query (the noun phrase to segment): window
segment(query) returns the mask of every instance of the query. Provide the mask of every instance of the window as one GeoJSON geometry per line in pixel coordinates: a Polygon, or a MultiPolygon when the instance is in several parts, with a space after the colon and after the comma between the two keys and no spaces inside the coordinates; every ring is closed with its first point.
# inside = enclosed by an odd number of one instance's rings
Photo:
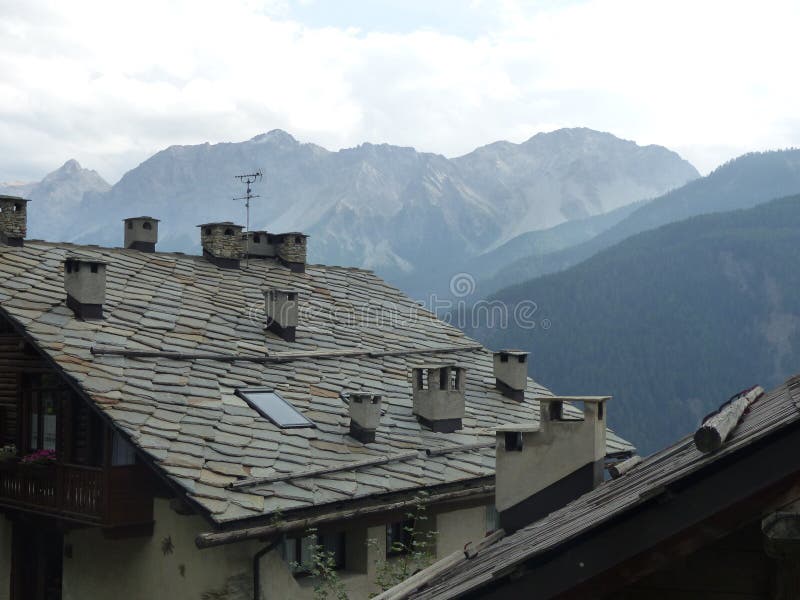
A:
{"type": "Polygon", "coordinates": [[[509,360],[509,355],[504,353],[500,355],[500,361],[503,363],[507,363],[509,360]]]}
{"type": "Polygon", "coordinates": [[[128,221],[127,225],[127,229],[131,230],[133,229],[133,225],[132,221],[128,221]]]}
{"type": "Polygon", "coordinates": [[[521,432],[505,432],[505,451],[522,451],[523,447],[523,437],[521,432]]]}
{"type": "Polygon", "coordinates": [[[253,237],[253,242],[258,244],[259,242],[260,244],[260,235],[258,234],[254,234],[253,237]]]}
{"type": "Polygon", "coordinates": [[[143,229],[146,230],[150,230],[152,229],[152,225],[149,221],[145,221],[143,224],[143,229]]]}
{"type": "Polygon", "coordinates": [[[486,505],[486,514],[485,512],[486,520],[486,535],[492,533],[500,528],[499,518],[499,514],[494,504],[486,505]]]}
{"type": "Polygon", "coordinates": [[[345,532],[317,534],[312,535],[287,537],[284,541],[282,549],[283,558],[290,566],[292,573],[296,575],[308,575],[313,565],[315,549],[329,554],[333,557],[334,569],[343,569],[345,565],[345,532]]]}
{"type": "Polygon", "coordinates": [[[387,525],[386,530],[386,557],[397,556],[409,553],[412,549],[413,543],[414,519],[407,519],[395,522],[387,525]]]}
{"type": "Polygon", "coordinates": [[[29,417],[29,429],[26,449],[30,451],[43,450],[56,450],[58,397],[62,394],[63,387],[55,374],[35,374],[26,376],[25,393],[29,417]]]}
{"type": "Polygon", "coordinates": [[[253,409],[279,427],[284,428],[314,427],[314,423],[301,414],[290,404],[274,391],[269,389],[253,389],[237,390],[237,394],[247,402],[253,409]]]}

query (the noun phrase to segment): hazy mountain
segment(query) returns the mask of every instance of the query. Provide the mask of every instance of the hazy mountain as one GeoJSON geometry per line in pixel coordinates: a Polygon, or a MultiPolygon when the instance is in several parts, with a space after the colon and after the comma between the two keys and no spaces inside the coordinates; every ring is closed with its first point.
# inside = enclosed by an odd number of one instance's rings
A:
{"type": "Polygon", "coordinates": [[[769,388],[800,369],[800,195],[748,209],[696,217],[636,235],[567,270],[502,290],[493,297],[512,309],[522,302],[535,302],[531,329],[481,326],[471,333],[491,347],[510,347],[530,349],[532,375],[561,394],[614,394],[608,417],[617,431],[646,451],[660,447],[695,428],[702,417],[737,391],[757,383],[769,388]]]}
{"type": "Polygon", "coordinates": [[[612,227],[583,243],[545,254],[531,253],[499,269],[495,275],[482,286],[486,293],[526,280],[562,270],[579,263],[608,247],[637,233],[696,215],[750,207],[770,199],[800,193],[800,150],[785,150],[744,155],[723,165],[707,176],[693,181],[643,205],[612,227]]]}
{"type": "Polygon", "coordinates": [[[265,179],[254,186],[254,192],[262,196],[252,203],[251,227],[275,231],[300,230],[311,234],[310,260],[369,267],[390,278],[426,274],[498,245],[524,230],[544,229],[572,219],[594,215],[662,193],[697,176],[696,170],[676,154],[656,146],[641,147],[608,134],[578,128],[537,135],[524,144],[497,143],[456,159],[394,146],[367,144],[333,153],[313,144],[301,143],[279,129],[240,143],[168,147],[126,174],[108,193],[89,193],[72,220],[59,221],[60,237],[94,243],[120,243],[121,233],[106,225],[138,212],[160,218],[160,248],[196,252],[198,245],[195,225],[210,220],[227,219],[244,222],[243,203],[231,201],[245,191],[233,176],[261,169],[265,179]]]}
{"type": "Polygon", "coordinates": [[[28,214],[28,238],[67,239],[74,235],[63,226],[67,223],[71,223],[79,210],[86,192],[101,193],[109,191],[111,187],[96,171],[82,168],[76,160],[71,159],[59,168],[46,176],[39,182],[0,186],[0,193],[22,196],[33,201],[28,214]]]}

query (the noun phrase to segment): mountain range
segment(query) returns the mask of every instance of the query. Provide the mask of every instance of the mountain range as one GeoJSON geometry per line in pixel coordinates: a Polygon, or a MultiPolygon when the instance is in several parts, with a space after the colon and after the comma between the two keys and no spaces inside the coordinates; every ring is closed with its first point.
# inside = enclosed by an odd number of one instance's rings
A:
{"type": "MultiPolygon", "coordinates": [[[[746,209],[694,217],[635,235],[566,270],[505,288],[490,298],[505,305],[512,316],[519,303],[527,303],[533,315],[527,327],[487,327],[484,322],[469,332],[490,347],[520,348],[531,351],[531,372],[539,381],[562,394],[608,393],[615,397],[609,411],[609,424],[647,453],[696,428],[703,416],[740,390],[759,383],[767,389],[800,370],[800,195],[746,209]]],[[[723,187],[712,195],[708,184],[707,202],[716,206],[736,191],[723,187]]]]}
{"type": "Polygon", "coordinates": [[[37,203],[31,207],[30,228],[31,236],[103,244],[119,244],[121,235],[107,223],[140,213],[161,219],[159,248],[197,253],[199,246],[195,225],[212,220],[246,221],[242,204],[231,201],[245,191],[233,176],[260,169],[265,177],[253,187],[260,197],[252,202],[250,227],[278,231],[301,230],[311,235],[310,257],[311,261],[369,267],[413,293],[421,293],[431,273],[444,273],[452,264],[494,249],[522,234],[604,214],[642,199],[655,197],[698,177],[697,170],[676,154],[660,146],[645,146],[587,129],[566,129],[537,135],[523,143],[496,142],[455,159],[396,146],[367,144],[332,152],[314,144],[302,143],[278,129],[243,142],[169,147],[143,162],[110,187],[91,171],[77,168],[73,160],[26,192],[37,203]],[[74,185],[62,184],[63,198],[46,181],[75,175],[74,185]]]}

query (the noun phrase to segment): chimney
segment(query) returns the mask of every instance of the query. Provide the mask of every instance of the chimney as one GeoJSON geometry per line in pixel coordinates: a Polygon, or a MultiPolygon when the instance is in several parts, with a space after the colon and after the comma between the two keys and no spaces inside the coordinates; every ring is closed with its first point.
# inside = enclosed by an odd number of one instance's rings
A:
{"type": "Polygon", "coordinates": [[[0,195],[0,243],[10,246],[22,246],[27,232],[27,204],[28,200],[20,197],[4,195],[0,195]]]}
{"type": "Polygon", "coordinates": [[[496,506],[503,529],[510,533],[533,522],[562,507],[572,500],[589,491],[603,481],[606,435],[605,406],[610,397],[540,397],[540,422],[538,427],[531,425],[504,425],[496,429],[496,506]],[[563,408],[564,402],[582,402],[584,406],[583,418],[564,417],[563,408]]]}
{"type": "Polygon", "coordinates": [[[296,335],[296,327],[298,323],[298,294],[296,290],[278,289],[268,289],[264,291],[265,305],[265,311],[267,319],[267,329],[289,342],[294,342],[296,335]]]}
{"type": "Polygon", "coordinates": [[[501,350],[494,353],[493,362],[496,381],[496,387],[505,396],[519,402],[524,401],[524,392],[527,386],[527,363],[528,353],[517,350],[501,350]]]}
{"type": "Polygon", "coordinates": [[[301,273],[305,272],[306,261],[307,257],[307,240],[308,236],[299,232],[292,232],[274,235],[275,247],[277,256],[281,263],[292,271],[301,273]]]}
{"type": "Polygon", "coordinates": [[[103,305],[105,301],[106,271],[106,263],[97,259],[69,254],[65,259],[64,266],[64,284],[67,296],[66,303],[78,318],[86,320],[103,318],[103,305]]]}
{"type": "Polygon", "coordinates": [[[413,412],[421,423],[435,432],[448,433],[461,429],[465,410],[465,391],[466,369],[450,364],[443,365],[423,365],[412,369],[413,412]]]}
{"type": "Polygon", "coordinates": [[[249,257],[256,258],[268,258],[276,256],[275,241],[275,236],[264,231],[249,231],[244,234],[246,255],[249,257]]]}
{"type": "Polygon", "coordinates": [[[346,395],[349,408],[350,422],[350,435],[363,443],[370,443],[375,441],[376,437],[376,431],[380,423],[382,399],[380,395],[367,393],[351,393],[346,395]]]}
{"type": "Polygon", "coordinates": [[[133,249],[149,253],[155,252],[155,248],[158,240],[158,226],[159,220],[146,216],[129,218],[124,220],[124,247],[127,249],[133,249]]]}
{"type": "Polygon", "coordinates": [[[242,231],[243,227],[230,222],[218,222],[199,225],[201,232],[201,242],[203,250],[203,254],[209,261],[222,268],[238,268],[240,260],[245,257],[242,231]]]}

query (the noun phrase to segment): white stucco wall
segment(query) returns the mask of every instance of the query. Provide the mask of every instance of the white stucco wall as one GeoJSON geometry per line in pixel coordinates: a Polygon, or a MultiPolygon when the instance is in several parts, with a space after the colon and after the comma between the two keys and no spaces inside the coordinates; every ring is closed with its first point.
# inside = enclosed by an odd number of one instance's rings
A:
{"type": "Polygon", "coordinates": [[[12,545],[12,524],[5,516],[0,515],[0,600],[9,600],[10,596],[11,563],[12,545]]]}
{"type": "Polygon", "coordinates": [[[486,534],[486,506],[481,506],[441,513],[436,516],[436,526],[437,532],[436,547],[437,557],[441,558],[458,550],[462,550],[467,542],[479,542],[486,534]]]}
{"type": "MultiPolygon", "coordinates": [[[[194,539],[198,533],[209,530],[209,526],[200,517],[179,515],[170,509],[168,500],[156,499],[154,507],[155,526],[153,535],[126,539],[108,539],[97,529],[74,530],[65,535],[65,545],[71,545],[71,558],[64,557],[63,600],[84,600],[98,598],[117,600],[151,600],[157,598],[173,600],[252,600],[252,558],[265,544],[256,540],[201,550],[195,548],[194,539]],[[165,553],[166,539],[173,548],[165,553]]],[[[339,574],[351,600],[365,599],[378,590],[374,583],[377,566],[385,557],[386,528],[384,524],[366,528],[355,525],[347,534],[347,568],[339,574]],[[367,546],[367,539],[372,539],[376,542],[367,546]]],[[[429,524],[437,530],[437,556],[441,557],[463,547],[466,542],[479,540],[485,533],[485,506],[436,514],[429,524]]],[[[295,579],[280,554],[279,548],[261,558],[262,600],[274,600],[288,598],[302,600],[314,598],[314,580],[309,577],[295,579]]],[[[4,531],[0,525],[0,543],[4,531]]]]}

